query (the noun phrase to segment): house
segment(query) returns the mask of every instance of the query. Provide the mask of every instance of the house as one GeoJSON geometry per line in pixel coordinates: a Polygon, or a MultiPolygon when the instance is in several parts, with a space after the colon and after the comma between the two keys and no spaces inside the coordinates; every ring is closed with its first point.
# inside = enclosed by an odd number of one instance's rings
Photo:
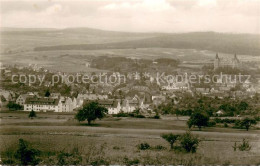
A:
{"type": "Polygon", "coordinates": [[[28,97],[35,97],[35,96],[39,98],[40,97],[38,92],[27,92],[28,97]]]}
{"type": "Polygon", "coordinates": [[[25,102],[27,97],[29,96],[27,94],[23,94],[19,96],[16,100],[16,104],[23,105],[24,105],[25,102]]]}
{"type": "Polygon", "coordinates": [[[130,99],[118,100],[108,99],[106,100],[98,100],[97,102],[101,105],[107,108],[108,110],[108,114],[118,114],[120,112],[128,113],[132,112],[137,109],[140,108],[145,108],[147,107],[143,104],[143,100],[139,101],[139,100],[130,99]]]}
{"type": "Polygon", "coordinates": [[[7,91],[7,90],[0,89],[0,94],[4,97],[6,101],[14,101],[15,95],[16,94],[11,91],[7,91]]]}
{"type": "Polygon", "coordinates": [[[166,97],[162,95],[153,95],[152,97],[152,101],[154,105],[159,105],[166,101],[166,97]]]}
{"type": "Polygon", "coordinates": [[[220,116],[224,114],[224,111],[222,110],[220,110],[215,113],[217,114],[215,115],[220,116]]]}
{"type": "Polygon", "coordinates": [[[123,112],[128,113],[132,112],[137,109],[141,107],[140,106],[144,103],[141,101],[136,99],[128,100],[130,99],[126,99],[124,100],[123,100],[122,104],[121,109],[123,112]]]}
{"type": "Polygon", "coordinates": [[[121,110],[120,100],[114,100],[111,99],[107,100],[101,100],[97,102],[102,106],[107,108],[108,110],[108,114],[118,114],[121,110]]]}
{"type": "Polygon", "coordinates": [[[61,97],[61,94],[59,93],[51,93],[50,96],[52,98],[57,98],[57,99],[61,97]]]}
{"type": "Polygon", "coordinates": [[[28,98],[27,98],[24,104],[24,111],[29,111],[33,110],[37,112],[49,112],[47,111],[55,112],[59,112],[59,99],[48,98],[44,97],[46,98],[30,97],[28,98]]]}
{"type": "Polygon", "coordinates": [[[57,112],[71,112],[76,108],[76,104],[75,101],[77,100],[74,100],[69,97],[61,97],[59,101],[59,108],[57,112]]]}

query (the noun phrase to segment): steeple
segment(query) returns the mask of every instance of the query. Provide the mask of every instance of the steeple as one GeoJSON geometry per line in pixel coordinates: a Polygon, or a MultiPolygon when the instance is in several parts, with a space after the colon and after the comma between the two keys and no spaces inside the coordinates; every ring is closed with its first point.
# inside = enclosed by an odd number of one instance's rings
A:
{"type": "Polygon", "coordinates": [[[216,55],[216,59],[219,59],[218,54],[217,52],[216,55]]]}
{"type": "Polygon", "coordinates": [[[238,59],[237,58],[236,52],[234,55],[234,59],[238,59]]]}

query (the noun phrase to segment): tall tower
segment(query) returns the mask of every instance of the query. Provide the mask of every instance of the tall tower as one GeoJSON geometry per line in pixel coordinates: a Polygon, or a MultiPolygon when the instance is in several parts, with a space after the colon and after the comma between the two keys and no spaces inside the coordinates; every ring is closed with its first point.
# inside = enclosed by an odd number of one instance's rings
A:
{"type": "Polygon", "coordinates": [[[216,55],[216,57],[214,61],[214,70],[218,69],[220,65],[220,60],[218,56],[218,52],[216,55]]]}
{"type": "Polygon", "coordinates": [[[238,58],[237,57],[236,53],[235,52],[234,57],[232,61],[232,67],[235,68],[239,68],[239,64],[240,62],[238,58]]]}

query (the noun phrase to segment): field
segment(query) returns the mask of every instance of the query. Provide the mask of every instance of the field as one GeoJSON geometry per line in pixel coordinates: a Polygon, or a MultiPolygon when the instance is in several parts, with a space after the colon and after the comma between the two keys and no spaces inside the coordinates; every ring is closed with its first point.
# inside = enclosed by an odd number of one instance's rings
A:
{"type": "Polygon", "coordinates": [[[58,114],[38,113],[36,119],[29,119],[27,113],[21,112],[6,112],[1,114],[1,125],[0,134],[1,154],[4,150],[15,148],[18,143],[18,139],[22,138],[30,142],[34,148],[39,149],[47,154],[43,164],[55,164],[51,152],[59,152],[61,151],[70,152],[76,147],[83,158],[82,163],[87,164],[103,161],[98,164],[131,164],[135,163],[144,164],[183,164],[187,165],[202,164],[260,164],[260,135],[258,130],[252,130],[246,131],[241,129],[223,128],[203,128],[201,132],[194,128],[192,133],[198,136],[202,141],[199,146],[197,153],[192,154],[181,152],[171,151],[167,142],[160,137],[162,133],[183,133],[187,130],[186,123],[187,117],[178,117],[166,116],[159,119],[148,119],[122,118],[108,117],[104,119],[95,121],[92,126],[88,126],[83,123],[79,123],[73,118],[74,114],[58,114]],[[247,139],[252,147],[250,151],[234,151],[232,147],[235,142],[240,143],[244,137],[247,139]],[[141,150],[137,149],[137,145],[145,142],[152,146],[161,145],[167,148],[159,150],[157,149],[141,150]]]}
{"type": "MultiPolygon", "coordinates": [[[[87,50],[83,51],[77,50],[55,51],[43,51],[37,52],[33,51],[14,53],[1,56],[1,61],[5,64],[17,64],[23,66],[28,66],[28,64],[37,64],[46,68],[47,69],[65,72],[97,72],[101,70],[92,68],[87,68],[85,65],[86,63],[95,57],[102,56],[114,56],[149,59],[166,58],[179,59],[181,62],[180,66],[185,67],[196,68],[201,67],[206,64],[212,64],[214,60],[216,53],[211,51],[190,49],[159,48],[142,48],[138,49],[116,49],[94,50],[87,50]]],[[[244,55],[237,55],[241,62],[251,62],[260,63],[260,58],[256,56],[244,55]]],[[[233,58],[234,54],[228,54],[220,53],[219,57],[233,58]]]]}
{"type": "MultiPolygon", "coordinates": [[[[146,33],[133,33],[105,31],[87,28],[65,29],[21,29],[5,28],[0,31],[1,41],[1,63],[6,64],[15,64],[23,66],[27,66],[30,64],[37,64],[48,69],[66,72],[98,72],[99,70],[85,67],[86,62],[90,62],[93,57],[100,56],[114,56],[133,57],[146,59],[167,58],[177,59],[181,61],[180,67],[185,67],[197,69],[206,64],[213,63],[216,53],[219,53],[220,58],[233,58],[234,54],[237,53],[239,60],[243,62],[249,62],[253,63],[258,67],[260,63],[259,52],[259,35],[240,34],[226,34],[207,32],[198,33],[176,34],[146,33]],[[44,47],[39,51],[34,51],[35,48],[44,47]],[[56,49],[47,49],[50,47],[56,49]],[[85,50],[85,47],[91,47],[85,50]]],[[[250,64],[249,66],[255,67],[250,64]]]]}

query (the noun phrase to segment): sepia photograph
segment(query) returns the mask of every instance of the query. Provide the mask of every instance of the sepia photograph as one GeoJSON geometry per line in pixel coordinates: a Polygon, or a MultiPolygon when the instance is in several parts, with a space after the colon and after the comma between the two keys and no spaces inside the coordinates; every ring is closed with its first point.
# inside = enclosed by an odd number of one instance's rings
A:
{"type": "Polygon", "coordinates": [[[260,165],[260,0],[0,0],[0,165],[122,165],[126,166],[137,165],[260,165]]]}

